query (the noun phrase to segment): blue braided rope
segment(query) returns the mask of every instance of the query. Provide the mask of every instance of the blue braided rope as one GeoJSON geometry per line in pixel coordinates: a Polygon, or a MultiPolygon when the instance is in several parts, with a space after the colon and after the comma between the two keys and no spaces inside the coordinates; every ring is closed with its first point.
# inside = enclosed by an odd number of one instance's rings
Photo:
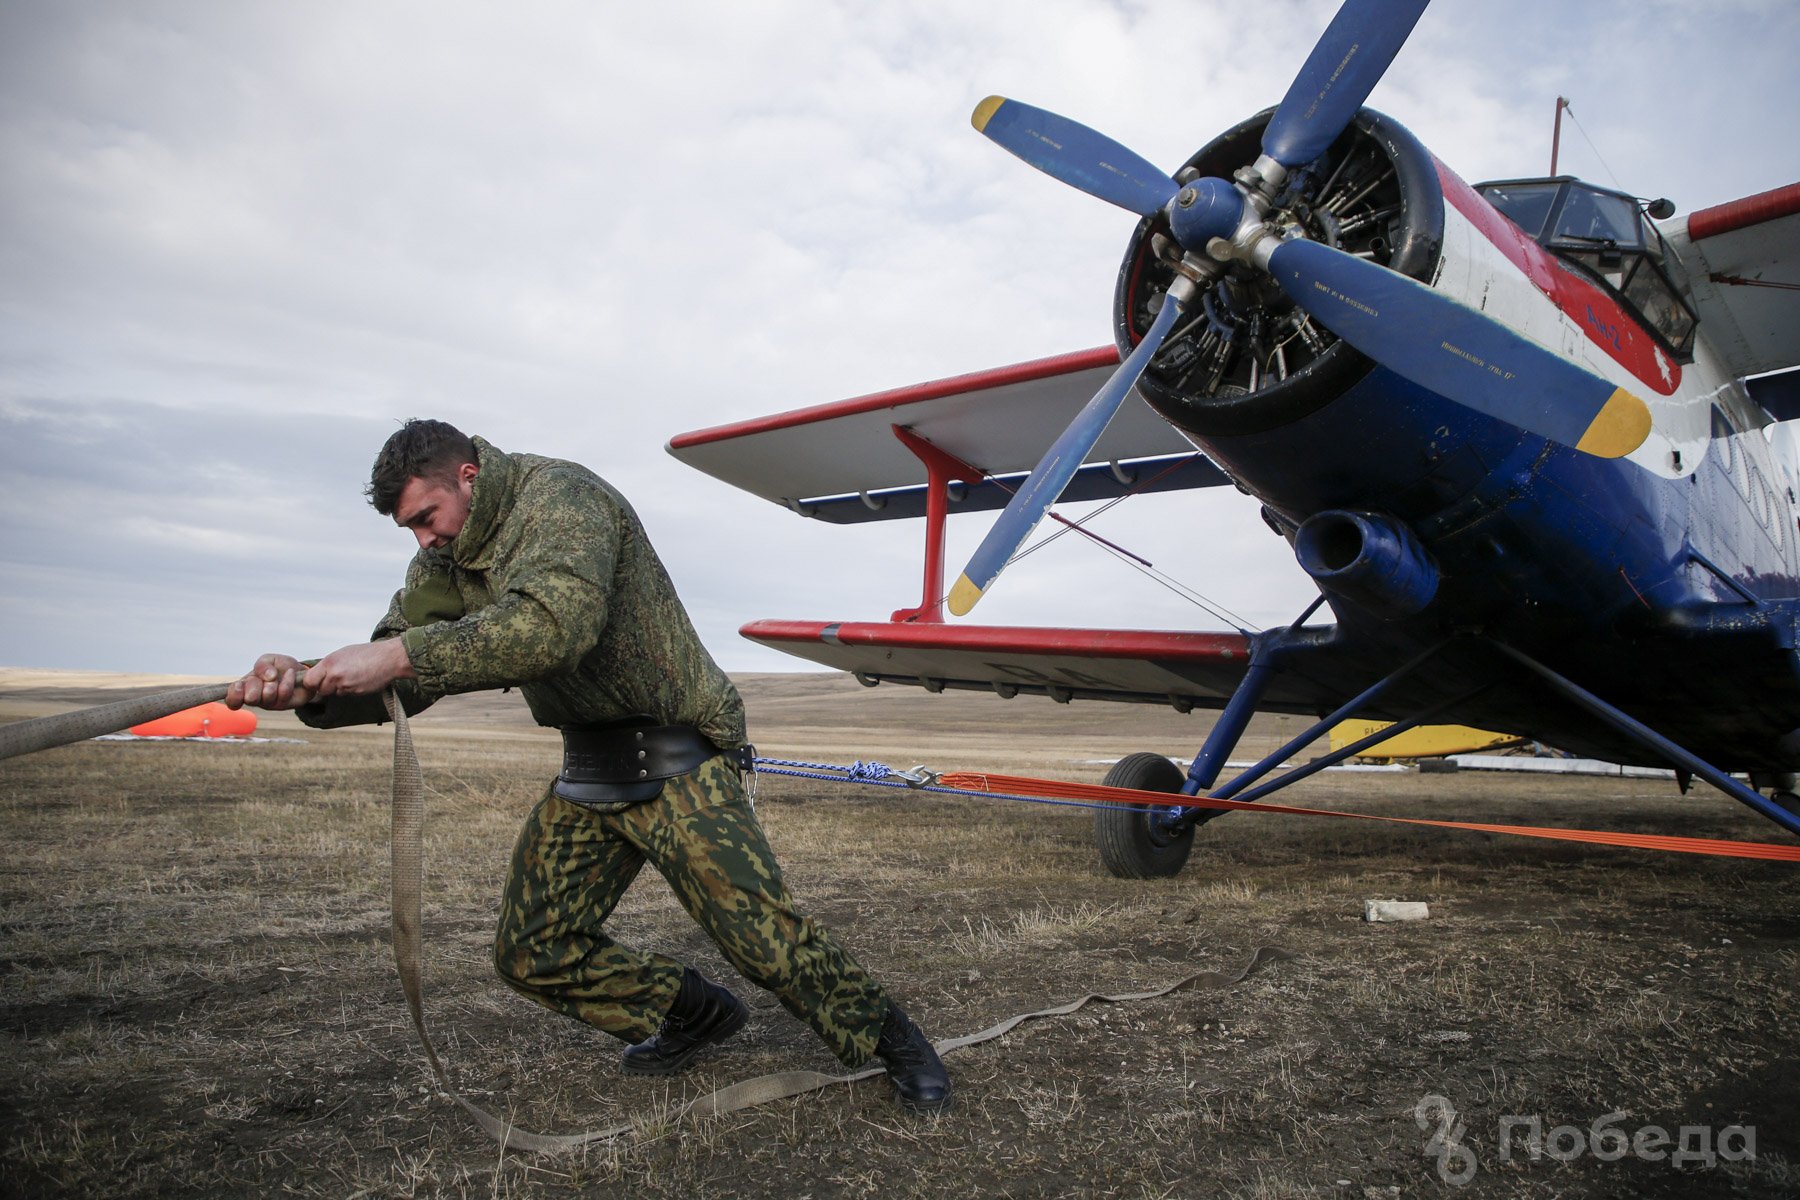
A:
{"type": "MultiPolygon", "coordinates": [[[[840,772],[851,781],[879,781],[897,773],[881,762],[858,760],[848,766],[799,760],[758,757],[755,761],[760,769],[765,764],[776,767],[798,768],[813,772],[840,772]]],[[[778,770],[771,773],[790,773],[778,770]]]]}
{"type": "Polygon", "coordinates": [[[1112,809],[1120,806],[1112,803],[1031,796],[993,791],[976,791],[932,785],[918,785],[892,777],[895,773],[883,764],[859,760],[850,766],[759,757],[755,759],[759,772],[830,782],[845,782],[933,793],[964,798],[985,798],[1068,807],[1095,809],[1112,809]]]}
{"type": "MultiPolygon", "coordinates": [[[[909,784],[899,780],[864,778],[854,778],[844,774],[828,774],[815,771],[762,766],[762,760],[758,760],[758,773],[810,779],[827,782],[857,783],[878,786],[900,788],[908,788],[909,784]]],[[[924,790],[915,788],[910,790],[924,790]]]]}

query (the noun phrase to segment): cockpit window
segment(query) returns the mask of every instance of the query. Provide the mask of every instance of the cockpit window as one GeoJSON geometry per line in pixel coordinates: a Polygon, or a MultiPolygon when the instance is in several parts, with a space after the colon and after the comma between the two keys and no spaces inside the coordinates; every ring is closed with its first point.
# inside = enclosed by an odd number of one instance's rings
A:
{"type": "Polygon", "coordinates": [[[1670,281],[1666,268],[1676,263],[1666,258],[1663,239],[1632,197],[1566,178],[1483,183],[1476,188],[1492,205],[1559,258],[1576,265],[1611,288],[1676,355],[1685,360],[1690,354],[1697,321],[1678,288],[1670,281]]]}
{"type": "Polygon", "coordinates": [[[1553,240],[1566,240],[1593,245],[1610,244],[1621,249],[1643,249],[1636,204],[1624,197],[1590,190],[1579,186],[1570,186],[1558,216],[1552,236],[1553,240]]]}
{"type": "Polygon", "coordinates": [[[1691,349],[1696,320],[1654,262],[1647,256],[1640,256],[1623,288],[1625,299],[1637,309],[1678,354],[1686,355],[1691,349]]]}
{"type": "Polygon", "coordinates": [[[1527,233],[1535,239],[1541,236],[1545,224],[1561,186],[1555,183],[1527,183],[1523,184],[1498,184],[1487,187],[1484,194],[1490,203],[1527,233]]]}

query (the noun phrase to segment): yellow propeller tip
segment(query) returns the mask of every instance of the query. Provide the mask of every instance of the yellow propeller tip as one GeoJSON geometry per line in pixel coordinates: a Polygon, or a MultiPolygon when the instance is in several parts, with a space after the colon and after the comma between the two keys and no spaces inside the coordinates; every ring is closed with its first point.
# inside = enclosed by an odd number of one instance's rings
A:
{"type": "Polygon", "coordinates": [[[1648,436],[1652,426],[1651,415],[1644,400],[1619,387],[1612,394],[1594,418],[1575,447],[1582,452],[1605,458],[1623,457],[1640,447],[1648,436]]]}
{"type": "Polygon", "coordinates": [[[954,615],[961,616],[968,614],[984,593],[965,575],[959,577],[948,596],[948,606],[954,615]]]}
{"type": "Polygon", "coordinates": [[[996,95],[992,95],[980,102],[973,111],[971,118],[972,125],[978,131],[984,131],[987,124],[997,110],[1007,102],[1006,98],[996,95]]]}

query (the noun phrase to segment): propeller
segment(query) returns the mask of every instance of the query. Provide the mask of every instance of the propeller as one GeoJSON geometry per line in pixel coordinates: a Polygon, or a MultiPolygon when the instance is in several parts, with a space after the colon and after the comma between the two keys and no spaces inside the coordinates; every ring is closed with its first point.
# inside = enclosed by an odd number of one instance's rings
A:
{"type": "Polygon", "coordinates": [[[1351,122],[1398,53],[1426,7],[1429,0],[1346,0],[1317,42],[1263,133],[1262,153],[1290,170],[1320,156],[1351,122]]]}
{"type": "Polygon", "coordinates": [[[1176,194],[1179,186],[1156,166],[1114,140],[1082,124],[1027,104],[997,96],[989,96],[978,105],[970,118],[974,128],[1033,167],[1090,195],[1145,217],[1162,209],[1176,194]]]}
{"type": "Polygon", "coordinates": [[[949,607],[959,617],[971,609],[1056,500],[1165,339],[1179,313],[1235,259],[1265,271],[1294,304],[1384,368],[1465,406],[1592,455],[1617,458],[1637,448],[1651,431],[1650,413],[1641,399],[1521,336],[1497,321],[1395,271],[1265,222],[1288,174],[1320,157],[1347,128],[1410,34],[1429,0],[1346,0],[1315,46],[1263,132],[1261,157],[1232,181],[1206,177],[1182,185],[1118,142],[1070,119],[1003,97],[987,97],[971,116],[977,130],[1039,170],[1095,197],[1145,217],[1164,212],[1183,255],[1165,302],[1140,344],[1055,442],[984,538],[950,594],[949,607]]]}
{"type": "Polygon", "coordinates": [[[1484,314],[1399,273],[1323,244],[1296,238],[1278,243],[1268,258],[1269,271],[1291,300],[1365,355],[1412,382],[1480,412],[1597,457],[1616,458],[1634,451],[1651,432],[1651,414],[1642,399],[1523,337],[1484,314]]]}
{"type": "Polygon", "coordinates": [[[1167,336],[1185,305],[1172,287],[1144,339],[1069,424],[1026,479],[982,541],[948,595],[948,605],[954,615],[966,615],[1061,494],[1124,401],[1128,393],[1167,336]]]}

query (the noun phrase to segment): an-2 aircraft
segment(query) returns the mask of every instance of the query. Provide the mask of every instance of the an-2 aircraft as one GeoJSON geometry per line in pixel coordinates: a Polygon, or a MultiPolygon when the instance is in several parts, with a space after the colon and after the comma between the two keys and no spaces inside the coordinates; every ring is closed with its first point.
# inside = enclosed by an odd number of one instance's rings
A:
{"type": "MultiPolygon", "coordinates": [[[[1789,276],[1800,256],[1800,184],[1671,219],[1672,207],[1563,177],[1468,185],[1393,120],[1361,106],[1425,10],[1424,0],[1346,0],[1278,106],[1218,135],[1171,175],[1075,121],[994,96],[975,109],[976,128],[1042,172],[1138,215],[1116,284],[1113,346],[680,435],[668,447],[680,460],[810,517],[837,522],[925,517],[924,600],[884,622],[756,620],[741,631],[756,641],[879,682],[1224,709],[1186,774],[1159,755],[1128,756],[1106,782],[1155,791],[1255,799],[1364,743],[1261,783],[1288,755],[1344,717],[1453,722],[1524,735],[1597,758],[1674,767],[1683,790],[1698,775],[1787,829],[1800,833],[1800,552],[1794,472],[1772,452],[1767,427],[1800,414],[1800,304],[1789,276]],[[1054,502],[1232,483],[1261,501],[1263,519],[1288,541],[1337,619],[1250,633],[1011,628],[943,622],[942,538],[948,512],[1005,509],[947,596],[953,613],[967,613],[1054,502]],[[1318,726],[1213,792],[1246,722],[1257,710],[1321,715],[1318,726]]],[[[1196,826],[1218,812],[1172,804],[1098,810],[1095,830],[1104,864],[1126,877],[1174,874],[1188,858],[1196,826]]]]}

